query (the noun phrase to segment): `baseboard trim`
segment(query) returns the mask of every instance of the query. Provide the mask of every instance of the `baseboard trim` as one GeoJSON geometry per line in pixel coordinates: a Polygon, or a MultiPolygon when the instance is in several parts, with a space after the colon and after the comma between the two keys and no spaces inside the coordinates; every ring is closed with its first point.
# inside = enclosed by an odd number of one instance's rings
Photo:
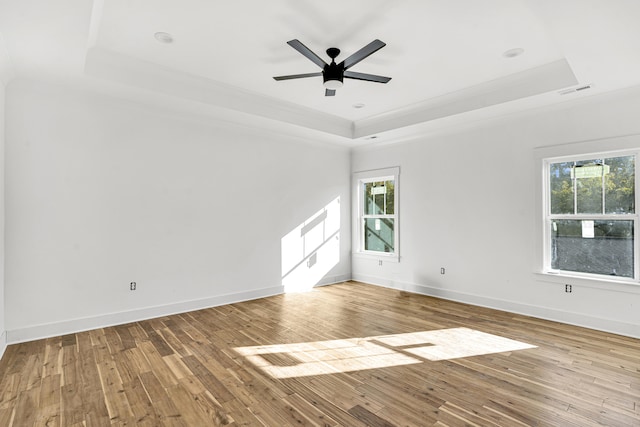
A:
{"type": "Polygon", "coordinates": [[[283,293],[282,286],[272,287],[236,293],[215,296],[201,299],[185,301],[164,305],[148,307],[138,309],[83,318],[79,318],[47,324],[36,325],[7,331],[7,344],[13,344],[95,329],[129,323],[159,317],[228,304],[262,298],[283,293]]]}
{"type": "Polygon", "coordinates": [[[351,279],[351,275],[349,274],[341,274],[343,275],[329,276],[328,276],[320,280],[314,287],[318,287],[323,286],[335,284],[350,281],[351,279]]]}
{"type": "Polygon", "coordinates": [[[370,284],[449,300],[513,313],[562,323],[640,339],[640,325],[623,322],[615,320],[585,315],[580,313],[570,312],[505,300],[490,298],[472,294],[407,282],[396,281],[369,275],[353,274],[352,280],[370,284]]]}
{"type": "MultiPolygon", "coordinates": [[[[41,324],[7,331],[3,336],[5,345],[14,344],[73,333],[123,324],[197,310],[218,306],[263,298],[284,293],[284,286],[274,286],[266,288],[216,296],[206,298],[175,303],[89,317],[73,319],[49,324],[41,324]]],[[[337,275],[324,277],[316,286],[323,286],[343,282],[351,279],[351,275],[337,275]]]]}

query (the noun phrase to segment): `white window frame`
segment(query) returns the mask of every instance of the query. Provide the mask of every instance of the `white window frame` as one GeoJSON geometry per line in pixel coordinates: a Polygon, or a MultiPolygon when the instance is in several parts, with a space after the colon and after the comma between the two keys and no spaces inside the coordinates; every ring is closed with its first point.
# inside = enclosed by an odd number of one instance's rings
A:
{"type": "Polygon", "coordinates": [[[640,163],[640,149],[628,149],[575,154],[542,158],[542,219],[541,223],[542,229],[542,273],[561,277],[623,283],[638,285],[640,277],[640,235],[639,208],[638,201],[640,197],[640,171],[638,167],[640,163]],[[635,197],[636,201],[635,208],[636,212],[632,214],[551,214],[549,171],[550,164],[564,162],[581,161],[594,159],[618,157],[635,156],[635,197]],[[616,276],[609,276],[600,274],[551,269],[551,221],[560,219],[581,220],[624,220],[633,221],[634,233],[634,278],[616,276]]]}
{"type": "Polygon", "coordinates": [[[355,256],[388,260],[398,262],[400,258],[400,235],[399,231],[400,195],[400,185],[399,183],[400,167],[391,167],[389,168],[355,172],[353,175],[353,190],[356,197],[353,205],[354,213],[353,230],[354,238],[353,253],[355,256]],[[364,214],[364,199],[363,188],[365,183],[392,180],[394,181],[394,215],[384,215],[385,218],[392,218],[394,221],[394,252],[389,252],[372,251],[364,249],[364,223],[366,216],[364,214]]]}

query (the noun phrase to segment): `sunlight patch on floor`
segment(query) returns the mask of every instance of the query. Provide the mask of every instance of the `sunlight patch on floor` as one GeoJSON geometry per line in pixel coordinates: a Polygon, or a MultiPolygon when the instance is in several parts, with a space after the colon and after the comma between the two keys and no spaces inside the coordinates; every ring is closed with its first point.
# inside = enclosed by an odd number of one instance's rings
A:
{"type": "Polygon", "coordinates": [[[320,375],[422,363],[429,361],[436,361],[536,348],[532,345],[467,328],[452,328],[439,330],[370,337],[288,344],[241,347],[234,348],[238,353],[265,372],[275,378],[285,378],[320,375]]]}

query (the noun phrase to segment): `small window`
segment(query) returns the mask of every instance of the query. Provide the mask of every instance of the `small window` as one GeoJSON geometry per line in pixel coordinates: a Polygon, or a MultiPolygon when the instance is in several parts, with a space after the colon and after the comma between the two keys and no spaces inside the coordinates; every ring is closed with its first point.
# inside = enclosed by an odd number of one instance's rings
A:
{"type": "Polygon", "coordinates": [[[357,217],[358,229],[358,247],[357,252],[365,254],[392,256],[398,256],[398,223],[397,219],[398,209],[398,168],[381,170],[355,174],[358,198],[358,213],[357,217]]]}
{"type": "Polygon", "coordinates": [[[637,280],[638,259],[636,234],[638,229],[636,209],[635,175],[636,153],[630,153],[622,155],[610,153],[582,158],[569,158],[547,159],[545,163],[546,188],[545,227],[545,262],[547,271],[576,273],[580,275],[615,276],[619,278],[637,280]]]}

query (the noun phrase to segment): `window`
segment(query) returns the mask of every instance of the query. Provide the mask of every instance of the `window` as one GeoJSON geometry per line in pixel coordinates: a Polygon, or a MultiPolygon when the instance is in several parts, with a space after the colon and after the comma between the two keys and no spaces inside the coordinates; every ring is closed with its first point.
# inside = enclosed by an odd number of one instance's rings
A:
{"type": "Polygon", "coordinates": [[[545,159],[545,268],[546,272],[591,276],[606,276],[626,280],[638,278],[638,250],[637,246],[638,218],[636,211],[635,172],[636,152],[600,154],[582,157],[545,159]]]}
{"type": "Polygon", "coordinates": [[[355,176],[358,205],[357,221],[358,247],[356,252],[369,255],[397,257],[398,253],[398,182],[399,168],[394,168],[358,173],[355,176]]]}

